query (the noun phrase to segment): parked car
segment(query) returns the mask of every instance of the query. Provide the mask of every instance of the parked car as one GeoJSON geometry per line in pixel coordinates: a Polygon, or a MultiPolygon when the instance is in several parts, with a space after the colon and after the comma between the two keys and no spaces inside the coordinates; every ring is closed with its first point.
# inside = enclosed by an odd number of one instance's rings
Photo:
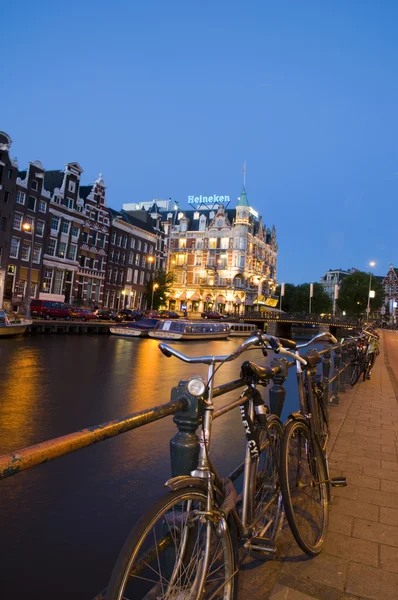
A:
{"type": "Polygon", "coordinates": [[[97,315],[90,309],[82,308],[71,307],[70,312],[71,318],[73,319],[85,321],[93,320],[98,319],[97,315]]]}
{"type": "Polygon", "coordinates": [[[47,300],[40,300],[32,299],[30,305],[31,313],[32,317],[38,317],[48,319],[64,319],[68,320],[71,318],[70,307],[66,304],[62,302],[51,301],[47,300]]]}
{"type": "Polygon", "coordinates": [[[134,321],[140,319],[143,315],[142,311],[135,309],[121,309],[117,314],[114,320],[118,322],[123,321],[134,321]]]}
{"type": "Polygon", "coordinates": [[[161,310],[160,312],[159,310],[159,315],[161,318],[174,319],[179,319],[180,317],[180,315],[174,311],[165,310],[161,310]]]}
{"type": "Polygon", "coordinates": [[[117,314],[114,310],[110,309],[98,309],[94,312],[100,320],[113,320],[117,315],[117,314]]]}
{"type": "Polygon", "coordinates": [[[201,312],[201,317],[207,319],[212,319],[214,320],[219,319],[223,319],[224,317],[225,316],[216,311],[206,311],[202,313],[201,312]]]}
{"type": "Polygon", "coordinates": [[[153,309],[151,310],[145,310],[144,313],[144,317],[147,318],[159,318],[159,313],[157,310],[153,310],[153,309]]]}

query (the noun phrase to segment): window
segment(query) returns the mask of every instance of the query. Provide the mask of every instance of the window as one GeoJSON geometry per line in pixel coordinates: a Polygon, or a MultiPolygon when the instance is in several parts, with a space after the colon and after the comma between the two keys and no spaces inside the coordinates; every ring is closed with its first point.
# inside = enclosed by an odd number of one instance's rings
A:
{"type": "Polygon", "coordinates": [[[15,213],[14,217],[13,228],[19,230],[21,230],[23,215],[19,213],[15,213]]]}
{"type": "Polygon", "coordinates": [[[135,238],[131,238],[130,243],[130,248],[133,249],[135,248],[135,238]]]}
{"type": "Polygon", "coordinates": [[[229,247],[229,238],[225,237],[223,238],[221,238],[221,246],[220,244],[221,249],[228,249],[229,247]]]}
{"type": "Polygon", "coordinates": [[[121,242],[122,238],[121,234],[117,234],[116,245],[120,247],[121,246],[121,242]]]}
{"type": "Polygon", "coordinates": [[[71,230],[71,234],[72,238],[73,238],[77,239],[79,235],[79,231],[78,227],[74,226],[72,226],[71,230]]]}
{"type": "Polygon", "coordinates": [[[199,212],[196,211],[193,216],[194,221],[195,220],[198,220],[200,216],[199,212]]]}
{"type": "Polygon", "coordinates": [[[34,249],[33,258],[33,262],[36,263],[40,263],[42,247],[39,245],[35,244],[34,249]]]}
{"type": "Polygon", "coordinates": [[[146,266],[146,256],[142,255],[142,257],[141,266],[144,267],[146,266]]]}
{"type": "Polygon", "coordinates": [[[245,256],[240,256],[240,261],[238,262],[240,262],[239,266],[241,267],[245,267],[245,256]]]}
{"type": "Polygon", "coordinates": [[[74,193],[76,189],[76,183],[73,181],[69,180],[68,185],[68,191],[74,193]]]}
{"type": "Polygon", "coordinates": [[[127,243],[128,239],[127,236],[123,236],[123,248],[127,248],[127,243]]]}
{"type": "Polygon", "coordinates": [[[109,291],[108,289],[105,293],[104,298],[104,306],[107,307],[108,307],[109,297],[109,291]]]}
{"type": "Polygon", "coordinates": [[[88,235],[87,232],[82,232],[82,242],[86,244],[88,239],[88,235]]]}
{"type": "Polygon", "coordinates": [[[125,265],[126,259],[126,255],[124,252],[121,256],[121,264],[124,265],[125,265]]]}
{"type": "Polygon", "coordinates": [[[55,252],[57,243],[57,240],[53,238],[50,238],[47,245],[47,254],[51,256],[55,256],[55,252]]]}
{"type": "Polygon", "coordinates": [[[107,273],[107,283],[111,283],[112,273],[112,269],[109,269],[107,273]]]}
{"type": "Polygon", "coordinates": [[[46,213],[47,211],[47,205],[45,201],[41,200],[40,199],[39,206],[39,212],[46,213]]]}
{"type": "Polygon", "coordinates": [[[67,244],[64,242],[60,242],[58,246],[58,257],[63,258],[65,258],[66,252],[66,248],[67,244]]]}
{"type": "Polygon", "coordinates": [[[182,238],[180,239],[179,240],[179,248],[181,249],[185,249],[186,247],[186,238],[182,238]]]}
{"type": "Polygon", "coordinates": [[[21,253],[21,260],[28,261],[30,257],[31,246],[32,245],[23,243],[21,253]]]}
{"type": "Polygon", "coordinates": [[[12,177],[12,170],[10,169],[8,169],[8,179],[11,179],[12,177]]]}
{"type": "Polygon", "coordinates": [[[199,222],[199,229],[200,231],[204,231],[206,228],[206,217],[203,215],[201,215],[199,222]]]}
{"type": "Polygon", "coordinates": [[[134,254],[131,250],[129,253],[128,263],[131,264],[135,263],[134,262],[134,254]]]}
{"type": "Polygon", "coordinates": [[[7,228],[7,218],[5,217],[1,217],[0,224],[0,231],[5,232],[7,228]]]}
{"type": "Polygon", "coordinates": [[[35,232],[36,236],[41,237],[43,237],[44,232],[44,228],[45,224],[43,221],[37,221],[36,226],[35,232]]]}
{"type": "Polygon", "coordinates": [[[11,238],[10,251],[10,257],[13,258],[18,258],[20,243],[20,239],[13,237],[11,238]]]}
{"type": "Polygon", "coordinates": [[[17,194],[17,198],[16,200],[18,204],[24,205],[25,203],[25,193],[20,191],[18,191],[17,194]]]}
{"type": "Polygon", "coordinates": [[[111,244],[115,244],[116,234],[115,232],[112,232],[111,239],[111,244]]]}
{"type": "Polygon", "coordinates": [[[135,270],[134,273],[133,283],[136,284],[138,280],[138,270],[135,270]]]}
{"type": "Polygon", "coordinates": [[[122,269],[119,273],[119,285],[122,285],[123,284],[123,280],[124,272],[122,269]]]}
{"type": "Polygon", "coordinates": [[[197,266],[201,266],[202,264],[202,256],[200,255],[196,255],[195,260],[195,265],[197,266]]]}
{"type": "Polygon", "coordinates": [[[93,232],[92,233],[92,245],[95,246],[97,241],[97,232],[95,231],[93,232]]]}
{"type": "Polygon", "coordinates": [[[18,296],[24,296],[25,292],[25,287],[26,281],[22,280],[21,280],[15,284],[14,290],[14,294],[18,296]]]}
{"type": "Polygon", "coordinates": [[[54,282],[54,286],[53,293],[56,294],[61,294],[62,292],[64,273],[64,271],[60,270],[56,270],[55,275],[54,282]]]}
{"type": "Polygon", "coordinates": [[[141,250],[141,241],[139,240],[137,240],[137,250],[141,250]]]}
{"type": "Polygon", "coordinates": [[[36,191],[38,190],[38,181],[36,180],[32,180],[31,184],[31,188],[36,191]]]}
{"type": "Polygon", "coordinates": [[[64,220],[61,227],[61,233],[68,235],[69,234],[70,224],[69,222],[64,220]]]}
{"type": "Polygon", "coordinates": [[[209,248],[212,249],[216,249],[217,247],[217,238],[209,238],[209,248]]]}
{"type": "Polygon", "coordinates": [[[140,264],[140,255],[138,254],[136,254],[135,261],[135,265],[139,266],[140,264]]]}
{"type": "Polygon", "coordinates": [[[143,285],[144,284],[144,280],[145,274],[142,270],[140,273],[140,285],[143,285]]]}
{"type": "Polygon", "coordinates": [[[27,208],[30,210],[34,211],[36,206],[36,198],[32,196],[29,196],[28,202],[27,204],[27,208]]]}
{"type": "Polygon", "coordinates": [[[143,251],[146,253],[147,253],[148,247],[147,243],[144,243],[143,251]]]}
{"type": "Polygon", "coordinates": [[[196,249],[203,249],[203,239],[197,239],[196,242],[196,249]]]}
{"type": "Polygon", "coordinates": [[[115,251],[114,258],[114,262],[118,264],[119,264],[120,253],[119,251],[115,251]]]}
{"type": "Polygon", "coordinates": [[[113,273],[112,281],[115,285],[117,282],[118,271],[116,269],[113,273]]]}
{"type": "Polygon", "coordinates": [[[131,283],[132,277],[132,270],[133,269],[129,268],[127,270],[126,282],[129,283],[131,283]]]}
{"type": "Polygon", "coordinates": [[[103,259],[104,261],[103,257],[99,257],[98,260],[97,265],[97,269],[98,271],[102,271],[103,267],[103,259]]]}
{"type": "Polygon", "coordinates": [[[70,198],[66,198],[65,205],[70,209],[74,209],[74,200],[70,198]]]}
{"type": "Polygon", "coordinates": [[[59,228],[60,218],[57,216],[53,215],[51,219],[51,223],[50,227],[52,231],[58,233],[59,228]]]}
{"type": "Polygon", "coordinates": [[[194,282],[193,280],[194,285],[196,285],[200,284],[200,272],[198,271],[194,273],[194,282]]]}
{"type": "Polygon", "coordinates": [[[9,202],[10,194],[9,192],[5,192],[4,203],[7,204],[9,202]]]}
{"type": "Polygon", "coordinates": [[[75,261],[76,259],[77,250],[77,246],[72,244],[69,247],[67,257],[70,260],[75,261]]]}
{"type": "Polygon", "coordinates": [[[105,234],[100,234],[99,237],[99,242],[100,248],[104,248],[105,244],[105,234]]]}
{"type": "Polygon", "coordinates": [[[50,293],[52,284],[53,272],[54,270],[51,268],[47,268],[47,266],[44,270],[43,281],[43,292],[46,293],[50,293]]]}
{"type": "Polygon", "coordinates": [[[149,247],[149,254],[152,255],[153,255],[153,247],[151,244],[149,247]]]}

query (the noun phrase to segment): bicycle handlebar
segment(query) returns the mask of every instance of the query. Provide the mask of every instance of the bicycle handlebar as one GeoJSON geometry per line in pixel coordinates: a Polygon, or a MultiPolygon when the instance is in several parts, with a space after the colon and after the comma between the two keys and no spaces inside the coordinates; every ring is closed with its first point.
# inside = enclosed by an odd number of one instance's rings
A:
{"type": "MultiPolygon", "coordinates": [[[[164,343],[159,343],[159,348],[166,357],[174,356],[179,359],[190,364],[212,364],[216,363],[229,362],[236,359],[239,355],[253,347],[265,347],[283,355],[288,356],[299,362],[305,366],[308,362],[296,352],[284,348],[281,342],[282,338],[280,339],[276,337],[259,332],[255,336],[251,336],[243,342],[229,355],[210,355],[194,357],[190,357],[170,346],[164,343]],[[265,341],[270,344],[265,346],[265,341]]],[[[336,338],[327,332],[325,332],[316,336],[307,343],[296,347],[299,348],[305,347],[318,340],[326,338],[333,343],[337,343],[336,338]]]]}

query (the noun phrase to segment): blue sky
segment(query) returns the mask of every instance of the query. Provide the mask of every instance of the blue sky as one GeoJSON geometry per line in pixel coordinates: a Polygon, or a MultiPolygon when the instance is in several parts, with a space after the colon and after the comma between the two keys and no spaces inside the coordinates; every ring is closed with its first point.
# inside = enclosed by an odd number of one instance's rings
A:
{"type": "Polygon", "coordinates": [[[120,208],[123,203],[170,197],[185,208],[188,195],[228,194],[235,199],[241,191],[243,161],[247,162],[247,195],[252,206],[262,214],[267,226],[276,225],[279,246],[278,280],[291,282],[316,281],[328,268],[366,268],[370,259],[377,261],[376,273],[385,274],[390,263],[398,266],[397,234],[398,162],[398,67],[398,2],[348,1],[206,1],[83,1],[66,3],[22,0],[1,9],[3,54],[1,77],[1,126],[13,139],[12,155],[18,156],[20,168],[39,158],[47,169],[62,168],[67,161],[78,161],[84,169],[83,183],[92,182],[101,171],[108,187],[107,198],[111,207],[120,208]]]}

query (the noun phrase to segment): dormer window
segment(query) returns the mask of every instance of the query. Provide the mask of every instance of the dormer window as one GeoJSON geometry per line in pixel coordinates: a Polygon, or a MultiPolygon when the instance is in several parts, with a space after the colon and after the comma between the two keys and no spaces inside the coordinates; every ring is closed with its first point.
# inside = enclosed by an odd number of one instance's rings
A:
{"type": "Polygon", "coordinates": [[[184,215],[182,212],[179,212],[178,216],[178,220],[182,219],[184,215]]]}
{"type": "Polygon", "coordinates": [[[224,220],[223,218],[219,218],[218,220],[217,218],[217,227],[223,227],[224,225],[224,220]]]}
{"type": "Polygon", "coordinates": [[[186,232],[187,230],[187,223],[186,219],[183,219],[180,224],[181,227],[180,231],[182,232],[186,232]]]}
{"type": "Polygon", "coordinates": [[[199,226],[199,230],[201,231],[205,231],[206,227],[206,217],[203,215],[200,216],[199,226]]]}
{"type": "Polygon", "coordinates": [[[213,219],[215,215],[214,211],[211,211],[209,215],[210,219],[213,219]]]}
{"type": "Polygon", "coordinates": [[[194,214],[193,218],[194,220],[198,220],[200,216],[199,212],[196,211],[194,214]]]}

